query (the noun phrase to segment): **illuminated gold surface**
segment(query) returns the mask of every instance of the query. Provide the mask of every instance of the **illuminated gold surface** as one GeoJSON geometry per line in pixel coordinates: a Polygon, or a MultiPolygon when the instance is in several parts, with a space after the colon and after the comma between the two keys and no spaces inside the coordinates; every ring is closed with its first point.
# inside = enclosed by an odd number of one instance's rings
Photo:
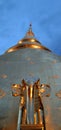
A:
{"type": "Polygon", "coordinates": [[[24,107],[23,111],[22,120],[22,124],[26,124],[26,120],[27,114],[26,116],[27,112],[27,111],[24,107]]]}
{"type": "Polygon", "coordinates": [[[38,109],[38,122],[39,124],[43,124],[42,121],[41,111],[42,110],[38,109]]]}
{"type": "Polygon", "coordinates": [[[41,49],[42,50],[51,51],[49,49],[41,45],[41,43],[34,37],[34,33],[32,32],[32,28],[30,27],[24,38],[18,42],[19,43],[14,46],[10,48],[5,52],[8,53],[19,50],[19,49],[28,48],[41,49]]]}
{"type": "Polygon", "coordinates": [[[42,44],[37,45],[36,42],[34,45],[31,41],[29,44],[25,43],[27,44],[20,43],[22,44],[18,44],[7,50],[6,53],[7,53],[19,50],[25,48],[30,48],[39,49],[43,50],[50,51],[49,49],[41,45],[42,44]]]}
{"type": "MultiPolygon", "coordinates": [[[[21,95],[19,92],[20,99],[19,114],[21,110],[22,115],[21,113],[18,117],[18,118],[19,123],[17,128],[21,128],[22,124],[24,126],[25,123],[27,125],[26,128],[36,129],[38,128],[39,130],[38,124],[41,125],[41,126],[40,126],[42,130],[43,127],[42,126],[44,126],[44,130],[45,130],[45,128],[44,115],[43,108],[44,110],[42,102],[41,97],[40,91],[42,83],[41,85],[40,83],[40,79],[36,80],[37,81],[31,82],[29,79],[28,81],[23,79],[21,82],[23,84],[20,84],[16,85],[18,84],[13,84],[12,87],[12,92],[13,90],[15,95],[17,90],[18,92],[17,88],[20,88],[21,95]],[[19,121],[20,118],[19,117],[21,117],[21,120],[19,121]],[[40,93],[40,97],[39,95],[40,93]],[[19,125],[20,123],[20,127],[19,125]],[[24,88],[26,89],[23,89],[24,88]]],[[[17,94],[16,96],[18,96],[17,94]]]]}
{"type": "Polygon", "coordinates": [[[21,104],[19,105],[23,106],[25,101],[24,102],[24,98],[25,97],[21,96],[21,104]]]}
{"type": "Polygon", "coordinates": [[[34,42],[38,44],[42,44],[34,37],[30,38],[32,37],[26,37],[24,38],[17,43],[19,44],[27,42],[33,43],[34,42]]]}
{"type": "Polygon", "coordinates": [[[32,97],[33,93],[32,95],[33,88],[31,84],[30,86],[30,100],[32,100],[32,97]]]}
{"type": "Polygon", "coordinates": [[[44,130],[44,129],[43,125],[39,124],[41,125],[37,124],[38,125],[34,124],[36,125],[32,124],[34,125],[21,125],[21,130],[44,130]]]}
{"type": "Polygon", "coordinates": [[[12,88],[12,95],[16,97],[17,96],[19,96],[20,92],[20,84],[13,84],[11,88],[12,88]]]}
{"type": "Polygon", "coordinates": [[[34,124],[37,124],[37,122],[36,111],[34,114],[34,124]]]}

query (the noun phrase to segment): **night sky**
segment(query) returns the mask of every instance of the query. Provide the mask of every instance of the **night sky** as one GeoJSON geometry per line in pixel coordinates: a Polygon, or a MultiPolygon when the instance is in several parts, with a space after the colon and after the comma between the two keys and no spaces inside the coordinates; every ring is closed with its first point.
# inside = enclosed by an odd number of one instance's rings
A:
{"type": "Polygon", "coordinates": [[[50,49],[54,53],[61,56],[61,0],[0,0],[0,55],[4,53],[8,48],[16,44],[17,44],[18,41],[23,38],[29,27],[29,24],[32,23],[32,29],[35,34],[35,36],[42,44],[43,45],[50,49]]]}

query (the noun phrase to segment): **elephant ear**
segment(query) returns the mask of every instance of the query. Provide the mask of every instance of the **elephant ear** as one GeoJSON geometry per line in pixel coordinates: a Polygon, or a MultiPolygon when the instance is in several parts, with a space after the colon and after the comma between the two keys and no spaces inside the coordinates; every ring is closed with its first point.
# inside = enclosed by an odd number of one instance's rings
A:
{"type": "Polygon", "coordinates": [[[20,96],[21,92],[21,85],[19,84],[13,84],[11,88],[12,90],[12,96],[16,96],[14,97],[19,96],[20,96]]]}
{"type": "Polygon", "coordinates": [[[50,85],[46,84],[41,84],[40,86],[40,90],[41,96],[49,97],[50,95],[51,90],[50,85]]]}

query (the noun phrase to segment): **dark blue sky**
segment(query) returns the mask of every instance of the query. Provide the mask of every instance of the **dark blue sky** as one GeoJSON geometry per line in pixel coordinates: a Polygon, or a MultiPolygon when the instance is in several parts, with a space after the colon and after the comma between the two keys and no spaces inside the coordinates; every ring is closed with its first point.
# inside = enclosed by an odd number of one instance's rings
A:
{"type": "Polygon", "coordinates": [[[0,54],[4,53],[8,48],[16,44],[25,34],[28,29],[30,23],[32,23],[33,29],[34,34],[35,32],[35,37],[45,46],[52,50],[55,53],[59,55],[61,55],[61,0],[0,0],[0,54]]]}

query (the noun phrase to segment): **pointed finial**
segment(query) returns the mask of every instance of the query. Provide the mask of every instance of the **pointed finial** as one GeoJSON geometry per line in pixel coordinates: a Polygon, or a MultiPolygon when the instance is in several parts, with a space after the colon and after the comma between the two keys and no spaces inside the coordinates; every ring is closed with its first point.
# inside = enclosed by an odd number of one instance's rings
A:
{"type": "Polygon", "coordinates": [[[30,23],[28,31],[26,34],[26,36],[30,37],[28,36],[33,37],[34,37],[34,33],[32,31],[32,24],[30,23]]]}
{"type": "Polygon", "coordinates": [[[32,31],[32,24],[30,23],[29,27],[29,31],[32,31]]]}
{"type": "Polygon", "coordinates": [[[32,27],[32,24],[30,22],[30,27],[32,27]]]}
{"type": "Polygon", "coordinates": [[[32,24],[30,22],[30,28],[32,28],[32,24]]]}
{"type": "Polygon", "coordinates": [[[34,34],[32,30],[32,24],[30,22],[29,27],[29,28],[25,36],[25,38],[33,38],[34,36],[34,34]]]}

